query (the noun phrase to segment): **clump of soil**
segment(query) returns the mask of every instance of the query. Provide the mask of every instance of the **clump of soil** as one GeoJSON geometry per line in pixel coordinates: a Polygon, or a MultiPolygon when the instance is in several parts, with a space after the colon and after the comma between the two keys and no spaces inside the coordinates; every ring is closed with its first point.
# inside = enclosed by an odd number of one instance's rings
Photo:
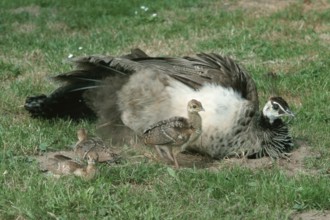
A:
{"type": "Polygon", "coordinates": [[[290,219],[295,220],[329,220],[330,218],[330,211],[325,211],[309,210],[310,211],[302,212],[298,212],[291,215],[290,219]]]}
{"type": "MultiPolygon", "coordinates": [[[[313,169],[309,169],[305,167],[305,159],[308,158],[317,157],[317,153],[311,151],[310,147],[305,143],[298,143],[299,147],[292,151],[288,157],[279,159],[276,160],[268,157],[264,157],[256,159],[238,158],[231,158],[219,160],[215,160],[209,157],[203,155],[183,152],[177,155],[177,159],[181,168],[191,168],[193,167],[218,172],[224,169],[230,169],[236,167],[241,167],[254,170],[278,168],[284,171],[287,175],[292,176],[301,173],[311,175],[317,174],[319,170],[313,169]]],[[[140,145],[124,150],[124,147],[115,150],[118,155],[127,162],[136,163],[150,161],[148,162],[161,163],[165,163],[170,166],[172,166],[173,162],[159,157],[155,150],[140,145]]],[[[42,164],[43,160],[48,160],[46,159],[53,156],[56,154],[60,154],[70,158],[75,158],[74,152],[70,150],[65,151],[61,151],[44,153],[42,156],[37,156],[36,158],[39,163],[42,164]]]]}
{"type": "Polygon", "coordinates": [[[300,143],[298,148],[292,151],[288,157],[279,159],[276,160],[268,157],[264,157],[256,159],[238,158],[231,158],[220,160],[214,160],[205,156],[189,154],[184,154],[180,153],[177,158],[179,163],[181,167],[189,167],[206,168],[212,171],[219,171],[225,168],[242,167],[254,170],[276,167],[284,171],[287,175],[292,176],[301,173],[313,175],[318,173],[318,171],[314,169],[308,169],[304,166],[304,162],[306,158],[315,157],[318,155],[311,151],[309,146],[304,143],[300,143]]]}

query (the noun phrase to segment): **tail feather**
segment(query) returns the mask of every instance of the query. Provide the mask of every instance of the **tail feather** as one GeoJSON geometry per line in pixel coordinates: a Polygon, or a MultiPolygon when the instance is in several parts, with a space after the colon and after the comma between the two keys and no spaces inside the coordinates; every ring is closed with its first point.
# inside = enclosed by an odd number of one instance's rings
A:
{"type": "Polygon", "coordinates": [[[61,82],[65,84],[54,91],[48,96],[42,95],[27,98],[24,107],[33,117],[38,117],[50,119],[55,117],[78,119],[87,117],[88,118],[95,118],[96,115],[92,106],[89,105],[89,101],[85,99],[86,92],[92,90],[102,87],[102,80],[113,75],[117,75],[117,71],[99,66],[95,66],[94,70],[91,65],[88,69],[74,70],[57,76],[52,78],[53,80],[61,82]]]}
{"type": "MultiPolygon", "coordinates": [[[[59,117],[62,118],[70,118],[75,119],[86,118],[95,118],[96,116],[93,110],[87,106],[85,101],[81,98],[82,96],[82,91],[74,91],[70,88],[71,92],[60,91],[54,92],[50,96],[42,95],[30,97],[27,97],[24,107],[30,113],[32,117],[38,117],[50,119],[59,117]]],[[[62,86],[61,90],[65,89],[62,86]]]]}
{"type": "MultiPolygon", "coordinates": [[[[93,97],[104,95],[97,92],[97,88],[102,87],[105,80],[107,78],[115,83],[114,88],[107,89],[108,96],[115,98],[115,96],[110,94],[116,94],[116,90],[125,82],[127,77],[133,70],[128,68],[126,69],[117,64],[122,60],[127,60],[129,66],[130,64],[129,60],[148,57],[149,56],[139,49],[133,49],[130,54],[117,58],[110,56],[93,56],[79,57],[70,61],[77,67],[75,69],[69,72],[57,75],[51,79],[65,84],[52,92],[49,96],[43,95],[27,97],[24,107],[33,117],[51,118],[60,117],[67,117],[77,119],[84,117],[94,117],[98,113],[95,108],[99,106],[103,102],[105,98],[101,97],[99,101],[95,103],[93,97]]],[[[115,99],[111,101],[115,104],[115,99]]]]}

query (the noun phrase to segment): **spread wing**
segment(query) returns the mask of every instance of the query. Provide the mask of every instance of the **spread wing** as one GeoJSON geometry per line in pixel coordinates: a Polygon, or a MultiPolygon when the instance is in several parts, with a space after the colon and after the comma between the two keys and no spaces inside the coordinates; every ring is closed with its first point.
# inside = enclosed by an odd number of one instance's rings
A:
{"type": "MultiPolygon", "coordinates": [[[[151,57],[139,49],[133,49],[131,53],[120,57],[106,56],[91,56],[81,57],[71,60],[77,67],[72,71],[61,74],[52,78],[65,84],[54,91],[48,96],[44,95],[28,97],[24,107],[30,112],[32,116],[48,118],[59,117],[64,117],[79,118],[89,116],[95,116],[96,108],[93,104],[92,98],[86,98],[89,91],[105,86],[102,82],[107,78],[110,78],[111,86],[107,86],[108,100],[113,100],[114,106],[116,102],[116,95],[121,86],[126,83],[130,75],[136,72],[146,69],[153,69],[168,75],[172,77],[194,89],[199,89],[204,83],[209,83],[234,89],[244,98],[252,102],[255,108],[258,109],[258,97],[255,83],[249,74],[238,64],[231,58],[212,53],[201,53],[194,56],[189,56],[180,58],[164,57],[151,57]]],[[[112,110],[115,119],[119,114],[116,109],[112,110]]]]}
{"type": "Polygon", "coordinates": [[[245,69],[232,59],[228,57],[213,53],[208,54],[204,53],[200,53],[195,56],[179,58],[153,57],[138,58],[134,60],[147,66],[161,70],[165,73],[187,85],[192,88],[197,89],[206,83],[220,85],[227,88],[231,88],[238,92],[244,98],[252,102],[257,109],[258,107],[258,98],[257,89],[254,81],[245,69]]]}

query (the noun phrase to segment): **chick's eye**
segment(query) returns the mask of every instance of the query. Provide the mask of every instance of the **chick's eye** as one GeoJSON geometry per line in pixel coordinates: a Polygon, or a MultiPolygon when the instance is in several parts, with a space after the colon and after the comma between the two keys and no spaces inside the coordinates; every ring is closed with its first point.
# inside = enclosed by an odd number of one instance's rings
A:
{"type": "Polygon", "coordinates": [[[197,106],[195,105],[191,106],[195,109],[197,106]]]}
{"type": "Polygon", "coordinates": [[[274,110],[278,110],[279,108],[280,107],[276,104],[274,104],[273,107],[274,110]]]}

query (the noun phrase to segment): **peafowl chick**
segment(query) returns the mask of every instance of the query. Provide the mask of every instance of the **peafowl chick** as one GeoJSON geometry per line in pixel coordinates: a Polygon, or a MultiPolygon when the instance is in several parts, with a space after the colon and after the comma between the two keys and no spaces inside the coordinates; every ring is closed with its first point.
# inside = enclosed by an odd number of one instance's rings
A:
{"type": "Polygon", "coordinates": [[[46,169],[56,177],[58,178],[62,176],[73,175],[80,177],[85,180],[90,180],[94,178],[97,172],[97,170],[95,166],[95,162],[98,160],[97,155],[98,154],[92,153],[91,153],[87,155],[87,166],[79,163],[69,158],[62,155],[55,155],[54,158],[50,158],[46,167],[46,169]]]}
{"type": "Polygon", "coordinates": [[[193,99],[189,101],[187,106],[188,118],[180,117],[174,117],[164,120],[158,122],[152,125],[147,129],[143,133],[143,137],[145,145],[154,145],[159,155],[164,158],[164,156],[173,161],[176,168],[179,168],[179,165],[176,156],[178,152],[185,149],[185,147],[189,145],[189,143],[193,142],[201,135],[202,131],[202,119],[198,112],[205,111],[200,101],[193,99]],[[173,147],[179,148],[179,151],[173,152],[173,147]]]}
{"type": "Polygon", "coordinates": [[[78,140],[74,147],[74,151],[76,156],[80,159],[86,159],[88,155],[88,154],[93,153],[97,155],[97,162],[105,162],[109,163],[116,162],[119,158],[119,156],[108,148],[103,140],[97,137],[89,138],[86,129],[82,129],[77,130],[77,134],[78,140]]]}

